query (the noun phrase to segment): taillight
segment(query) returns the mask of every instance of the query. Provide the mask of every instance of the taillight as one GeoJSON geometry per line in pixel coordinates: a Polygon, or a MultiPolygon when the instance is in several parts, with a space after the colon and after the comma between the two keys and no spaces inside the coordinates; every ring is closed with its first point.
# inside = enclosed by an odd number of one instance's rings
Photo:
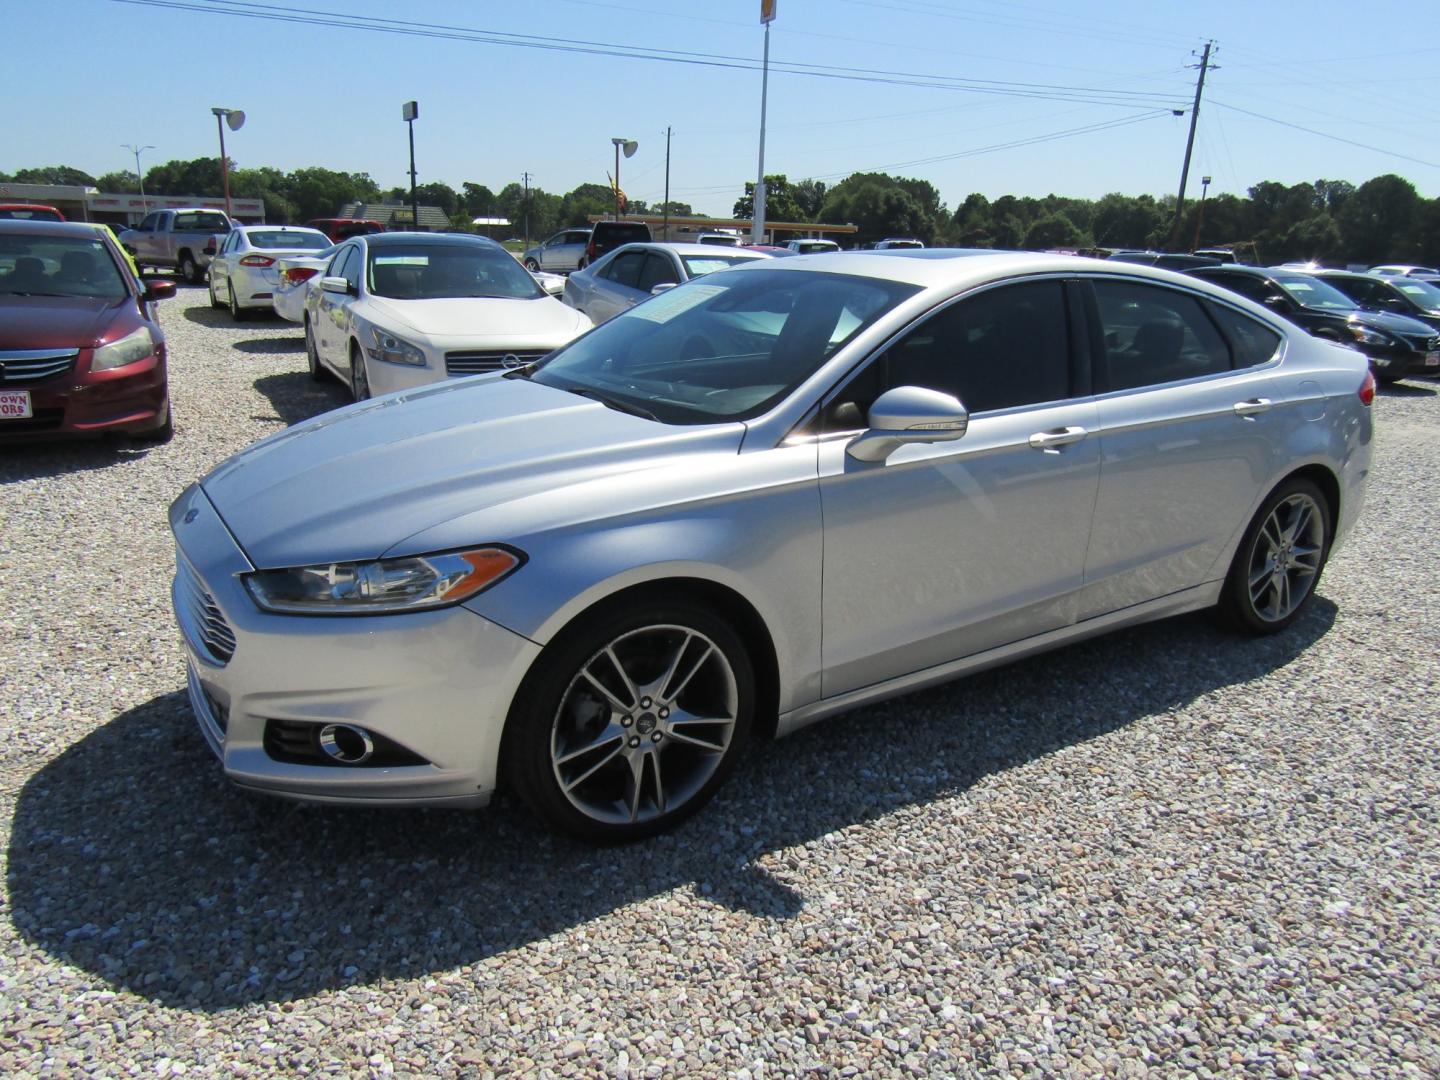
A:
{"type": "Polygon", "coordinates": [[[267,256],[251,254],[244,257],[239,260],[239,265],[250,267],[267,267],[273,265],[276,260],[267,256]]]}
{"type": "Polygon", "coordinates": [[[586,255],[587,261],[594,262],[596,247],[593,239],[588,242],[586,250],[586,255]]]}
{"type": "Polygon", "coordinates": [[[317,268],[293,267],[283,271],[282,276],[289,285],[296,286],[308,280],[319,272],[317,268]]]}
{"type": "Polygon", "coordinates": [[[1372,372],[1367,371],[1358,391],[1358,395],[1362,405],[1371,406],[1376,396],[1376,380],[1372,372]]]}

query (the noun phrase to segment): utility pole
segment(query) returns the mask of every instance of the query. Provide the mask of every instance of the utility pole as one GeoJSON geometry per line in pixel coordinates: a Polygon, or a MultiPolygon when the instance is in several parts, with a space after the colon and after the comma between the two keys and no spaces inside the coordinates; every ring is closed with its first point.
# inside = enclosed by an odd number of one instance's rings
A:
{"type": "Polygon", "coordinates": [[[670,167],[671,128],[667,125],[666,138],[665,183],[665,192],[663,208],[664,222],[662,236],[665,241],[669,241],[670,167]]]}
{"type": "Polygon", "coordinates": [[[775,16],[775,0],[761,0],[761,20],[764,27],[764,41],[759,149],[758,175],[753,197],[752,245],[764,244],[765,199],[766,195],[764,165],[766,130],[766,110],[768,95],[768,64],[770,33],[770,24],[775,16]]]}
{"type": "Polygon", "coordinates": [[[522,173],[522,179],[524,186],[523,221],[524,250],[529,251],[529,225],[530,209],[529,182],[531,175],[527,171],[522,173]]]}
{"type": "Polygon", "coordinates": [[[407,124],[408,130],[410,165],[409,171],[410,179],[412,220],[411,231],[420,231],[418,220],[417,175],[415,164],[414,141],[414,120],[418,118],[418,103],[413,101],[402,104],[402,118],[407,124]]]}
{"type": "Polygon", "coordinates": [[[1209,63],[1212,51],[1219,52],[1213,40],[1206,43],[1198,66],[1199,70],[1188,135],[1176,207],[1168,247],[1173,250],[1178,238],[1184,207],[1186,188],[1201,100],[1207,71],[1214,66],[1209,63]]]}

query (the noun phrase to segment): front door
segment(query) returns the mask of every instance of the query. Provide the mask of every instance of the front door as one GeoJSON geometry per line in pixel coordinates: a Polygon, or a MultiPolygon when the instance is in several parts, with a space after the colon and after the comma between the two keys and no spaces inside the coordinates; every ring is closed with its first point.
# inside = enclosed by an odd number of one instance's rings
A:
{"type": "Polygon", "coordinates": [[[1098,481],[1099,452],[1094,401],[1077,394],[1071,344],[1072,304],[1061,280],[1045,280],[993,288],[955,302],[907,332],[829,399],[821,417],[820,484],[824,519],[823,630],[823,695],[830,697],[1069,625],[1074,619],[1098,481]],[[972,412],[964,437],[949,443],[903,445],[882,462],[860,462],[844,453],[848,435],[880,392],[899,385],[923,386],[953,394],[972,412]]]}

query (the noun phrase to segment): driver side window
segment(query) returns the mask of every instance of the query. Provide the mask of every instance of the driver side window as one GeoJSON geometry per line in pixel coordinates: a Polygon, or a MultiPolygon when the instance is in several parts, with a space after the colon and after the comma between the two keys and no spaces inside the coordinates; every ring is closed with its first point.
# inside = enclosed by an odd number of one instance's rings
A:
{"type": "Polygon", "coordinates": [[[1071,395],[1070,333],[1062,282],[1046,281],[993,288],[953,304],[930,316],[877,356],[827,405],[819,428],[823,432],[856,430],[865,427],[868,410],[881,393],[899,386],[920,386],[956,396],[971,414],[1065,399],[1071,395]]]}

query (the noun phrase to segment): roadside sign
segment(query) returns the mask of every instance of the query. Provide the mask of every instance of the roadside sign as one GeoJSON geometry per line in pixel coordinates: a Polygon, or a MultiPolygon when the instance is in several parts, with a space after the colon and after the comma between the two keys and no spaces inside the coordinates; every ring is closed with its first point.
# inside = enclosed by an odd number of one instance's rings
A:
{"type": "Polygon", "coordinates": [[[760,20],[762,24],[768,24],[774,20],[776,12],[776,4],[777,0],[761,0],[761,16],[760,20]]]}

